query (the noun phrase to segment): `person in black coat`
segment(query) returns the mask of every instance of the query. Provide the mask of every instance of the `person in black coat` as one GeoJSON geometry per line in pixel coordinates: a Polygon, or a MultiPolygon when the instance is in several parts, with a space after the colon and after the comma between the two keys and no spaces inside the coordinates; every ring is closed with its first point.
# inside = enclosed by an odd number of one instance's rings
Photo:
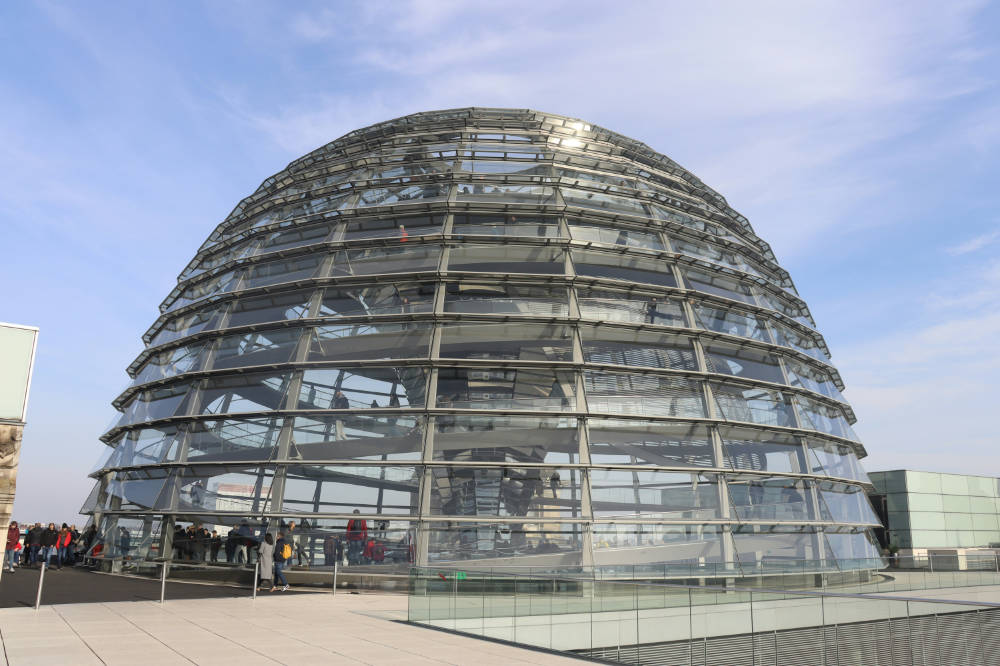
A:
{"type": "Polygon", "coordinates": [[[44,531],[40,524],[36,522],[32,528],[28,532],[25,538],[25,548],[28,552],[28,565],[33,566],[37,563],[39,552],[41,548],[41,538],[44,531]]]}
{"type": "Polygon", "coordinates": [[[57,548],[58,536],[58,531],[55,527],[55,523],[49,523],[47,528],[42,531],[41,538],[42,560],[48,565],[52,556],[58,554],[57,548]]]}
{"type": "Polygon", "coordinates": [[[211,562],[217,562],[219,553],[222,546],[222,538],[215,529],[211,533],[211,562]]]}

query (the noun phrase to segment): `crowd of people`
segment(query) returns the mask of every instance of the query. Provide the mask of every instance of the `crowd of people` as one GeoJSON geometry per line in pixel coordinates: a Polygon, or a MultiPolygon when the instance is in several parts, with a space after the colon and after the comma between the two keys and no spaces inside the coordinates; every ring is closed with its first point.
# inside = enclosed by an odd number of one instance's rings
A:
{"type": "Polygon", "coordinates": [[[39,522],[22,526],[16,521],[12,521],[9,526],[6,539],[3,569],[14,574],[16,567],[40,567],[43,563],[48,567],[60,569],[64,566],[72,566],[82,562],[87,558],[97,536],[96,528],[92,525],[81,533],[75,526],[64,523],[59,527],[50,522],[46,527],[39,522]]]}
{"type": "MultiPolygon", "coordinates": [[[[276,581],[284,588],[287,584],[283,571],[290,566],[310,567],[322,554],[322,566],[357,565],[413,561],[412,541],[406,536],[399,544],[390,544],[386,538],[388,521],[377,521],[370,531],[368,523],[355,509],[355,515],[341,530],[315,529],[305,519],[300,526],[294,521],[279,521],[276,532],[269,529],[268,520],[254,529],[246,519],[234,525],[224,535],[199,523],[175,526],[166,556],[178,561],[218,563],[222,560],[230,564],[251,566],[259,561],[261,581],[276,581]]],[[[21,525],[13,520],[8,530],[3,568],[12,573],[16,567],[39,567],[43,564],[56,569],[83,564],[94,564],[99,559],[136,557],[130,532],[123,526],[115,527],[113,539],[107,534],[100,534],[93,524],[81,532],[73,525],[21,525]]],[[[143,544],[136,544],[138,552],[144,550],[143,544]]]]}

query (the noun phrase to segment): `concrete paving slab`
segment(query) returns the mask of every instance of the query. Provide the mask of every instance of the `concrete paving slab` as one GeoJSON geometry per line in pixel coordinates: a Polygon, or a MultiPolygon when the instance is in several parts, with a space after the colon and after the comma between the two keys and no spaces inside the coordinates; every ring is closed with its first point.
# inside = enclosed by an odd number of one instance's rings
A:
{"type": "Polygon", "coordinates": [[[221,665],[282,664],[298,666],[304,663],[437,666],[444,664],[476,666],[581,663],[579,659],[492,642],[398,622],[406,617],[407,598],[402,595],[356,595],[311,593],[307,594],[260,596],[256,601],[246,598],[169,599],[165,604],[144,600],[46,606],[38,611],[26,607],[0,608],[0,638],[9,666],[60,664],[120,664],[124,666],[168,664],[202,664],[221,665]]]}

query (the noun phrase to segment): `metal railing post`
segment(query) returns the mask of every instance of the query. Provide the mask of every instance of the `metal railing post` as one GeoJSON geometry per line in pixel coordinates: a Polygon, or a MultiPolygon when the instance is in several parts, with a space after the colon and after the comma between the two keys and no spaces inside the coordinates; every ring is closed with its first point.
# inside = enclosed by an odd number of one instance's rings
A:
{"type": "Polygon", "coordinates": [[[255,565],[253,582],[252,595],[252,599],[255,600],[257,595],[258,581],[259,574],[260,568],[260,563],[259,558],[255,565]]]}
{"type": "Polygon", "coordinates": [[[336,595],[337,584],[339,565],[339,561],[335,560],[333,575],[332,590],[332,594],[336,595]]]}
{"type": "Polygon", "coordinates": [[[34,608],[36,611],[39,609],[42,593],[44,577],[46,569],[47,562],[43,561],[41,567],[35,603],[34,608]]]}
{"type": "Polygon", "coordinates": [[[163,562],[161,565],[161,583],[160,604],[163,604],[165,599],[165,590],[167,571],[167,563],[163,562]]]}

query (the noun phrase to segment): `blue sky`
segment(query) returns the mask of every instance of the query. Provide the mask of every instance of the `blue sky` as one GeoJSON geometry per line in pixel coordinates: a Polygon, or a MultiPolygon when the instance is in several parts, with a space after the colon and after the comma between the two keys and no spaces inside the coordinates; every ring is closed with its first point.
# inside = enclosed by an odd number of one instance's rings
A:
{"type": "Polygon", "coordinates": [[[157,306],[205,237],[239,200],[292,159],[357,127],[421,110],[467,106],[527,107],[575,116],[644,141],[697,174],[747,217],[787,267],[824,333],[857,414],[869,470],[906,467],[1000,475],[995,422],[1000,342],[1000,6],[974,2],[531,2],[399,2],[3,3],[0,7],[0,101],[0,320],[42,327],[20,473],[15,518],[73,520],[92,483],[85,477],[102,450],[97,438],[112,416],[111,402],[128,380],[124,370],[141,348],[140,337],[156,317],[157,306]]]}

